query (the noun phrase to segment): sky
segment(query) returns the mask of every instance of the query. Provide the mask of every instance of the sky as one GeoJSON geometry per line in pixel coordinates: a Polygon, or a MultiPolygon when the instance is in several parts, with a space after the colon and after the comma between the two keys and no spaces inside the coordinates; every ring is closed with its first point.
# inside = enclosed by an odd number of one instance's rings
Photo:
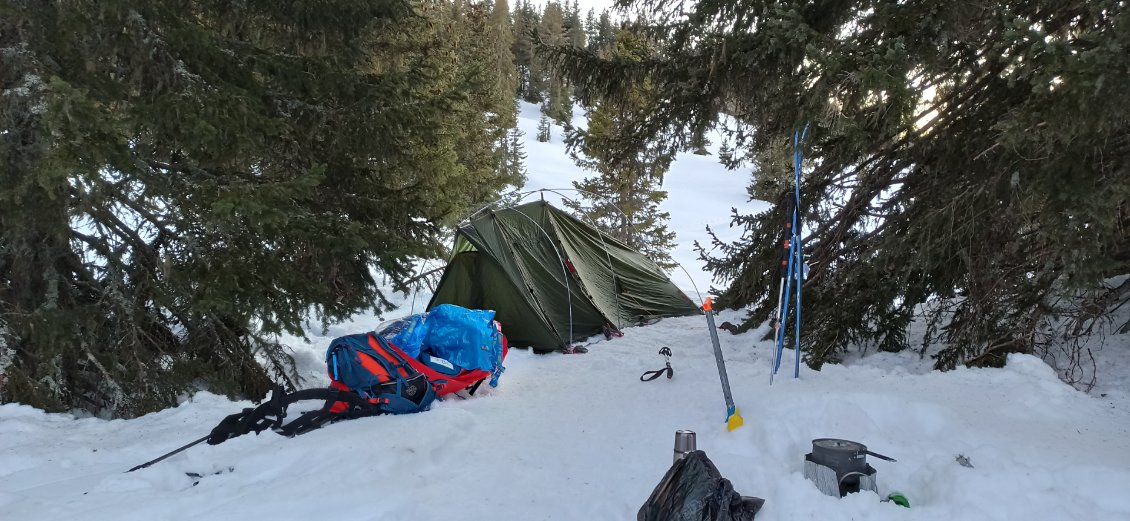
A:
{"type": "MultiPolygon", "coordinates": [[[[614,4],[614,0],[576,0],[583,16],[590,8],[595,10],[598,14],[605,9],[611,10],[614,4]]],[[[543,6],[547,3],[543,0],[533,0],[531,3],[535,5],[543,6]]],[[[518,2],[515,0],[510,0],[511,8],[518,2]]],[[[573,3],[572,0],[567,0],[570,5],[573,3]]]]}
{"type": "MultiPolygon", "coordinates": [[[[613,0],[576,0],[581,9],[581,13],[587,13],[588,9],[593,9],[598,13],[602,12],[605,9],[612,9],[614,2],[613,0]]],[[[544,5],[543,1],[538,3],[544,5]]]]}
{"type": "MultiPolygon", "coordinates": [[[[223,417],[254,405],[202,391],[183,398],[179,406],[126,421],[47,413],[24,404],[0,404],[0,521],[196,521],[204,519],[340,520],[429,519],[492,520],[632,520],[672,465],[675,430],[694,430],[698,446],[739,494],[766,500],[757,521],[808,519],[890,521],[1130,520],[1130,335],[1113,332],[1087,346],[1098,358],[1099,386],[1087,394],[1061,382],[1050,365],[1031,355],[1010,354],[1007,367],[931,371],[931,358],[911,352],[848,355],[844,364],[769,378],[777,354],[764,326],[738,336],[718,330],[719,364],[705,316],[667,318],[651,326],[625,328],[623,338],[591,338],[588,354],[536,354],[512,348],[498,387],[439,402],[420,414],[372,417],[339,422],[291,439],[268,431],[215,445],[201,444],[137,472],[124,471],[206,435],[223,417]],[[805,474],[805,458],[816,438],[850,439],[898,462],[868,458],[878,489],[836,497],[824,494],[805,474]],[[726,373],[743,426],[727,431],[720,367],[726,373]],[[661,347],[670,348],[673,377],[641,382],[643,372],[665,367],[661,347]],[[896,491],[909,500],[909,510],[883,500],[896,491]]],[[[730,204],[747,204],[741,190],[749,174],[714,168],[708,157],[680,156],[670,175],[672,225],[684,241],[704,224],[722,222],[730,204]]],[[[521,113],[533,189],[543,184],[565,185],[583,175],[566,156],[557,130],[550,144],[534,141],[537,108],[526,105],[521,113]]],[[[323,356],[332,337],[375,329],[380,319],[368,313],[327,329],[311,328],[305,338],[286,338],[308,388],[328,385],[323,356]]],[[[400,296],[394,316],[404,316],[429,295],[400,296]]],[[[740,310],[721,310],[715,322],[741,320],[740,310]]],[[[791,367],[794,353],[784,350],[780,360],[791,367]]],[[[913,324],[910,336],[922,336],[921,324],[913,324]]],[[[697,277],[706,276],[688,260],[697,277]]]]}

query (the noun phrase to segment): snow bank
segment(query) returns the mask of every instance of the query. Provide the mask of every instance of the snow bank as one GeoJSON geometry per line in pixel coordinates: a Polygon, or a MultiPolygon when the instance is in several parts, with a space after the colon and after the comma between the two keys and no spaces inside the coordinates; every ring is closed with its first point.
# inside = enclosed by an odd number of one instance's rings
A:
{"type": "MultiPolygon", "coordinates": [[[[739,492],[768,499],[757,519],[1125,519],[1130,517],[1130,443],[1128,414],[1060,383],[1046,364],[1032,357],[1014,356],[1006,369],[968,369],[914,376],[860,363],[853,367],[828,366],[823,372],[803,371],[800,380],[780,376],[769,386],[770,343],[755,341],[753,334],[721,336],[731,383],[746,426],[730,433],[724,429],[725,410],[704,318],[686,317],[626,330],[625,338],[595,342],[587,355],[535,355],[523,350],[512,350],[501,386],[467,400],[449,400],[420,415],[369,418],[336,424],[291,440],[269,433],[241,437],[218,446],[202,444],[150,468],[125,475],[124,470],[202,436],[224,416],[248,405],[201,392],[179,407],[129,421],[79,420],[15,405],[0,406],[0,518],[21,520],[261,518],[430,519],[631,519],[670,464],[674,431],[685,427],[698,432],[698,443],[739,492]],[[899,460],[896,464],[875,460],[881,495],[897,489],[909,498],[913,508],[904,510],[867,491],[841,499],[824,496],[803,477],[803,457],[815,437],[846,437],[899,460]],[[637,379],[644,371],[661,367],[660,346],[672,347],[675,378],[643,383],[637,379]],[[957,455],[967,456],[973,468],[958,465],[957,455]]],[[[735,320],[737,312],[724,312],[719,320],[735,320]]]]}

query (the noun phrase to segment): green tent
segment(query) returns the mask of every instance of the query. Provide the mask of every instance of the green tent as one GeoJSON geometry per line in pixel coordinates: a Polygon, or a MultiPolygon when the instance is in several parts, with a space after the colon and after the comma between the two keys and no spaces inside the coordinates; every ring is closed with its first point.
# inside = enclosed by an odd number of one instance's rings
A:
{"type": "Polygon", "coordinates": [[[601,332],[606,324],[621,328],[639,323],[642,318],[680,316],[700,313],[698,307],[669,280],[663,271],[644,255],[542,200],[479,215],[457,230],[453,255],[427,308],[447,303],[475,309],[493,309],[512,346],[532,346],[538,352],[552,351],[601,332]]]}

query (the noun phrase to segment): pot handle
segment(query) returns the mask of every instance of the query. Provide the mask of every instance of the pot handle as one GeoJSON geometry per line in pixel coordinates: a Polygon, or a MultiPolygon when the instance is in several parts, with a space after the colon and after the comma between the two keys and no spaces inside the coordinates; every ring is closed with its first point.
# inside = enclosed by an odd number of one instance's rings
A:
{"type": "Polygon", "coordinates": [[[891,462],[897,462],[897,460],[893,458],[873,452],[869,450],[864,453],[880,459],[891,462]]]}

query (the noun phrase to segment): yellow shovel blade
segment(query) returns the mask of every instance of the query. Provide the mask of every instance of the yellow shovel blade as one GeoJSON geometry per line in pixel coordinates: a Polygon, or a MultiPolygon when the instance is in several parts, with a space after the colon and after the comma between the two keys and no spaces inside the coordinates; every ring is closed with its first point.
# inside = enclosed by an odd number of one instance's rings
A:
{"type": "Polygon", "coordinates": [[[729,417],[727,421],[727,430],[731,431],[743,425],[744,421],[740,415],[739,409],[735,408],[734,414],[729,417]]]}

